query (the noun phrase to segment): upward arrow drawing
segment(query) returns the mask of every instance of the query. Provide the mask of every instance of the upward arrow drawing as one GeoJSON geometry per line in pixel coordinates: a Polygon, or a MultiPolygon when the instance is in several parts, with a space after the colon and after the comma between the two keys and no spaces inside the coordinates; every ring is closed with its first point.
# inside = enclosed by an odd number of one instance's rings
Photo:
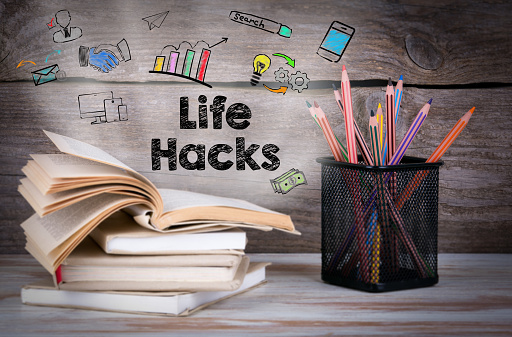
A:
{"type": "Polygon", "coordinates": [[[224,42],[227,42],[228,38],[224,37],[223,37],[221,41],[218,42],[211,46],[208,47],[212,48],[217,45],[224,42]]]}

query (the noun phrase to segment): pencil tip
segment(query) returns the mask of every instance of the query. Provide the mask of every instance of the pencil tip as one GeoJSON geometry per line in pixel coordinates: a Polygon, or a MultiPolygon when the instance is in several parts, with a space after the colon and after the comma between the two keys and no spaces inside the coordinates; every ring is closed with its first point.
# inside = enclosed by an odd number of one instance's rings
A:
{"type": "Polygon", "coordinates": [[[399,80],[403,80],[403,75],[400,75],[400,76],[399,80]]]}
{"type": "Polygon", "coordinates": [[[375,116],[375,114],[373,110],[370,111],[370,116],[373,117],[375,116]]]}
{"type": "Polygon", "coordinates": [[[342,65],[342,71],[345,71],[346,69],[345,65],[342,65]]]}
{"type": "Polygon", "coordinates": [[[309,109],[310,107],[311,109],[311,105],[307,100],[306,103],[309,109]]]}
{"type": "Polygon", "coordinates": [[[473,113],[475,109],[475,107],[474,107],[470,109],[471,114],[473,114],[473,113]]]}
{"type": "Polygon", "coordinates": [[[388,86],[392,86],[392,82],[390,77],[388,80],[388,86]]]}
{"type": "Polygon", "coordinates": [[[335,91],[338,90],[335,84],[332,84],[332,86],[335,91]]]}
{"type": "Polygon", "coordinates": [[[314,106],[317,108],[319,108],[319,106],[317,102],[315,100],[314,102],[314,106]]]}
{"type": "Polygon", "coordinates": [[[381,103],[378,103],[378,108],[382,108],[381,103]]]}
{"type": "Polygon", "coordinates": [[[432,102],[432,97],[428,102],[428,104],[431,104],[432,102]]]}

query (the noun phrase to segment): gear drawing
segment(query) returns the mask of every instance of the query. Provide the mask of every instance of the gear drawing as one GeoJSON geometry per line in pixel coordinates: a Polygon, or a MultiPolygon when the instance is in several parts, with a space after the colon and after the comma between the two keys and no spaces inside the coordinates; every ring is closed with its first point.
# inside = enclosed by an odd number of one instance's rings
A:
{"type": "Polygon", "coordinates": [[[274,72],[275,78],[275,80],[281,83],[285,83],[288,82],[289,78],[289,72],[281,67],[276,71],[274,72]]]}
{"type": "Polygon", "coordinates": [[[291,75],[289,80],[289,84],[290,84],[292,89],[298,91],[299,93],[303,90],[308,88],[308,84],[310,80],[307,76],[307,74],[299,71],[297,71],[297,72],[291,75]]]}

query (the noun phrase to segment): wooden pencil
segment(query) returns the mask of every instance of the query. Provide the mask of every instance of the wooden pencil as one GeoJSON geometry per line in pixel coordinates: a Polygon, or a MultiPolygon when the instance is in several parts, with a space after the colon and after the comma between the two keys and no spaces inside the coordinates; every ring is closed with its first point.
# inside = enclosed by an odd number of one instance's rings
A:
{"type": "Polygon", "coordinates": [[[403,157],[406,151],[422,125],[428,114],[432,102],[431,98],[422,108],[418,113],[415,119],[406,133],[399,146],[396,150],[394,154],[388,163],[388,165],[395,165],[399,163],[403,157]]]}
{"type": "Polygon", "coordinates": [[[385,148],[386,156],[385,155],[386,160],[385,162],[387,165],[390,161],[395,151],[395,142],[396,134],[394,112],[394,95],[393,86],[390,78],[389,77],[386,93],[386,137],[387,151],[385,148]]]}
{"type": "Polygon", "coordinates": [[[350,83],[347,71],[344,64],[342,67],[342,74],[341,85],[343,97],[343,103],[345,114],[345,126],[347,142],[347,146],[349,157],[349,162],[354,164],[358,164],[356,145],[353,114],[352,101],[351,90],[350,83]]]}

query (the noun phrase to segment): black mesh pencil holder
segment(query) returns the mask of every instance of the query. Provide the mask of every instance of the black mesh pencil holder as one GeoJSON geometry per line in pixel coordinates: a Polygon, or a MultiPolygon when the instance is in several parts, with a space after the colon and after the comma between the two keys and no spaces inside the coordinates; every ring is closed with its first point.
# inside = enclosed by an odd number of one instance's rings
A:
{"type": "Polygon", "coordinates": [[[373,292],[380,292],[429,286],[438,283],[437,263],[438,203],[439,169],[443,162],[425,163],[424,159],[405,156],[399,165],[376,167],[337,162],[331,157],[318,158],[317,162],[322,164],[322,280],[328,283],[373,292]]]}

